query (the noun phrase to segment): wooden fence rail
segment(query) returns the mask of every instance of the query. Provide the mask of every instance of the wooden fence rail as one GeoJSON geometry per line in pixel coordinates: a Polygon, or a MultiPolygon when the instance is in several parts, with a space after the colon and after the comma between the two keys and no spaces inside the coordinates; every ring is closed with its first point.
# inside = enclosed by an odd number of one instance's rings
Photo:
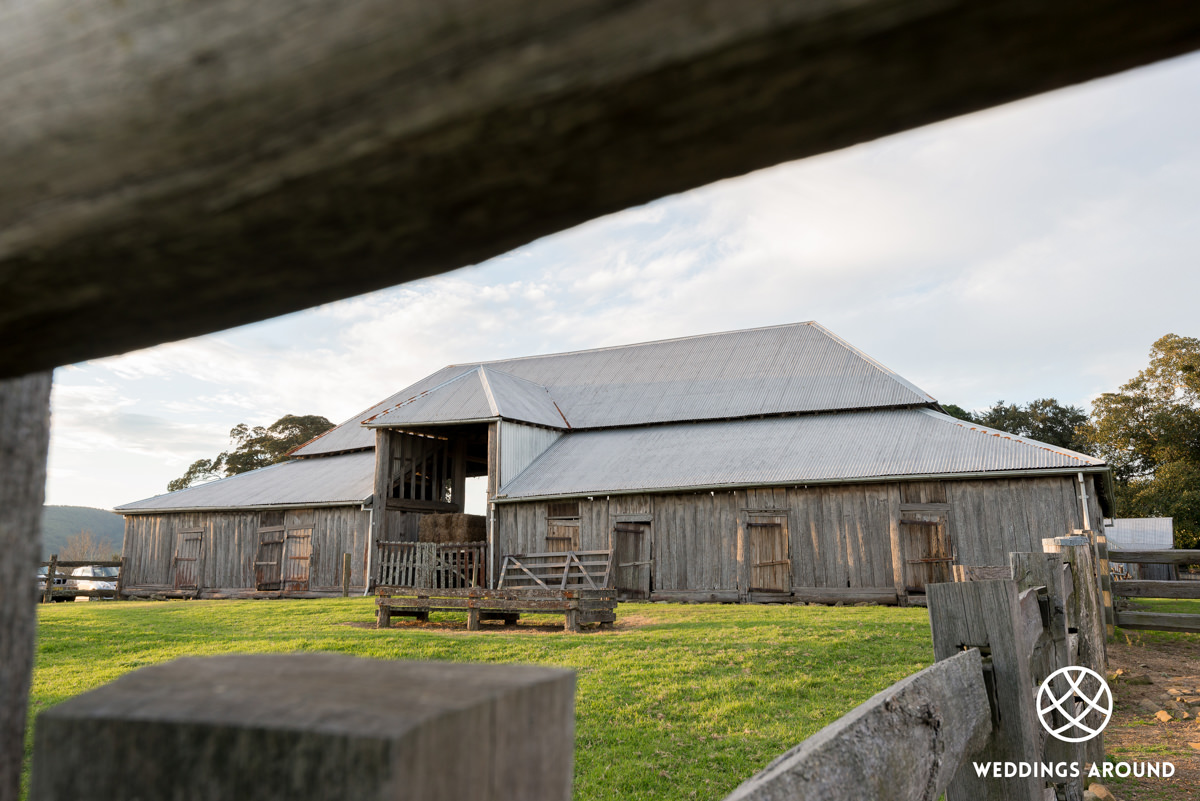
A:
{"type": "Polygon", "coordinates": [[[39,567],[47,567],[44,583],[39,592],[42,603],[50,603],[55,599],[84,597],[120,599],[125,575],[125,559],[93,561],[59,561],[57,554],[52,554],[49,560],[39,563],[39,567]],[[118,569],[116,577],[92,577],[74,576],[69,571],[86,566],[105,567],[114,567],[118,569]],[[59,587],[54,586],[54,578],[62,578],[68,582],[77,581],[111,582],[115,585],[112,590],[102,589],[85,590],[66,585],[59,587]]]}
{"type": "Polygon", "coordinates": [[[379,564],[378,585],[385,587],[421,587],[437,589],[463,589],[486,586],[486,543],[453,543],[449,544],[396,542],[378,542],[379,564]]]}
{"type": "MultiPolygon", "coordinates": [[[[1114,614],[1116,625],[1126,629],[1171,631],[1200,633],[1200,614],[1190,614],[1140,611],[1117,609],[1114,614]]],[[[1184,580],[1180,581],[1121,580],[1112,582],[1113,596],[1125,598],[1200,599],[1200,582],[1184,580]]],[[[1111,561],[1121,563],[1182,565],[1200,564],[1200,550],[1171,549],[1150,551],[1130,550],[1112,550],[1109,554],[1111,561]]]]}

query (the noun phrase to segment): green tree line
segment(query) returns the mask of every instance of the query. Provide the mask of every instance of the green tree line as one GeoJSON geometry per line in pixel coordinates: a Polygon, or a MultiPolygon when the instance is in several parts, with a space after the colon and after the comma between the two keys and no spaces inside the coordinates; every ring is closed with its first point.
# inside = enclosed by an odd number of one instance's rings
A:
{"type": "Polygon", "coordinates": [[[214,459],[200,459],[193,462],[182,476],[169,482],[168,491],[173,492],[213,479],[231,476],[284,461],[292,450],[334,427],[326,417],[313,415],[298,416],[288,414],[266,427],[258,426],[251,428],[242,422],[230,431],[230,439],[234,447],[219,454],[214,459]]]}
{"type": "Polygon", "coordinates": [[[1111,466],[1114,477],[1116,517],[1173,517],[1176,544],[1180,548],[1200,548],[1200,339],[1168,334],[1152,344],[1148,366],[1114,392],[1103,394],[1094,401],[1090,415],[1078,406],[1063,405],[1053,398],[1038,399],[1024,405],[999,401],[982,412],[972,412],[952,404],[942,406],[947,413],[964,420],[1102,458],[1111,466]]]}

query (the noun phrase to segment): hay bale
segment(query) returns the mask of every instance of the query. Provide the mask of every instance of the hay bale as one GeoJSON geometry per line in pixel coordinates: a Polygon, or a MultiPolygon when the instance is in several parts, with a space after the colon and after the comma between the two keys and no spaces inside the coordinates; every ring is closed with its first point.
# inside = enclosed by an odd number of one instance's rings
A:
{"type": "Polygon", "coordinates": [[[486,538],[486,521],[485,516],[454,513],[452,514],[425,514],[420,517],[418,533],[418,541],[424,543],[441,543],[483,542],[486,538]]]}

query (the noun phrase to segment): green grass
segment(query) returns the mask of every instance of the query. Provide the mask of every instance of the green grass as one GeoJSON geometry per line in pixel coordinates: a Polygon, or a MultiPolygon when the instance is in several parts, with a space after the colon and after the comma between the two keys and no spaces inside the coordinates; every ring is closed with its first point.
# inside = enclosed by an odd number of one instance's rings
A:
{"type": "MultiPolygon", "coordinates": [[[[447,614],[439,619],[456,624],[453,630],[424,628],[364,629],[341,624],[372,621],[372,598],[286,601],[136,602],[48,605],[39,608],[39,645],[31,698],[31,714],[133,670],[180,656],[244,652],[334,651],[372,658],[539,663],[577,670],[575,799],[719,799],[778,755],[882,689],[933,662],[927,612],[920,608],[621,604],[621,618],[641,617],[646,624],[632,630],[571,635],[557,632],[522,633],[495,629],[468,635],[464,617],[447,614]]],[[[561,624],[561,616],[544,620],[561,624]]]]}
{"type": "Polygon", "coordinates": [[[1192,614],[1200,614],[1200,599],[1156,599],[1138,598],[1130,600],[1130,610],[1153,612],[1192,614]]]}

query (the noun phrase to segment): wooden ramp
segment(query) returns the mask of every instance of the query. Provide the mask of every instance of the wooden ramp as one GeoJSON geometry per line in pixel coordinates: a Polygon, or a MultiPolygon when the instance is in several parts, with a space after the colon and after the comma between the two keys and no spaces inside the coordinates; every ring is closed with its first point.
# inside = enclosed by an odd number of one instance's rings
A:
{"type": "Polygon", "coordinates": [[[468,630],[479,630],[480,620],[503,620],[506,625],[514,625],[522,613],[563,613],[565,631],[578,632],[583,625],[596,623],[603,627],[610,626],[616,619],[616,590],[611,585],[611,551],[568,551],[553,553],[510,555],[505,557],[498,587],[494,590],[478,587],[459,587],[443,588],[381,585],[377,589],[377,625],[381,628],[389,628],[391,616],[398,615],[427,620],[430,611],[468,610],[468,630]]]}

